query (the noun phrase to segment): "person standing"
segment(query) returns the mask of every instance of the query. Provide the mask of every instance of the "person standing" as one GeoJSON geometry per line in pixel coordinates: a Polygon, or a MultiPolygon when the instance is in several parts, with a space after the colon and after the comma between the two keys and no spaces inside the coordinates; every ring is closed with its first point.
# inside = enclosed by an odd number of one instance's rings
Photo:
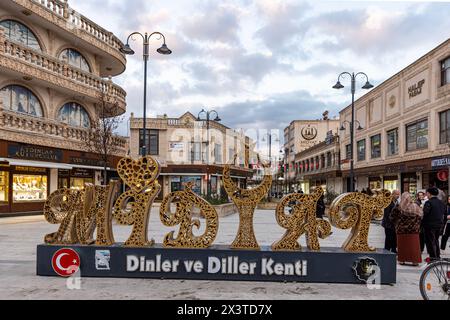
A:
{"type": "Polygon", "coordinates": [[[423,213],[422,208],[415,202],[413,200],[409,192],[404,192],[401,197],[400,204],[393,209],[390,218],[395,227],[397,239],[397,243],[398,261],[402,264],[409,262],[416,266],[418,266],[422,261],[420,247],[419,235],[423,213]]]}
{"type": "MultiPolygon", "coordinates": [[[[417,198],[416,202],[423,210],[424,205],[428,200],[424,192],[420,191],[417,194],[417,198]]],[[[419,237],[421,253],[423,253],[423,252],[425,248],[425,239],[423,231],[423,230],[422,226],[420,230],[419,237]]]]}
{"type": "Polygon", "coordinates": [[[392,201],[388,207],[384,209],[384,214],[382,222],[382,226],[385,230],[385,250],[387,250],[396,253],[397,251],[397,239],[396,234],[395,227],[391,220],[390,216],[394,208],[397,204],[400,193],[397,189],[392,192],[392,201]]]}
{"type": "Polygon", "coordinates": [[[316,206],[316,217],[322,219],[325,214],[326,207],[324,201],[324,195],[322,195],[319,199],[316,206]]]}
{"type": "Polygon", "coordinates": [[[443,202],[438,199],[439,191],[437,188],[434,187],[427,189],[427,197],[430,199],[425,203],[423,211],[422,227],[424,232],[425,239],[425,243],[430,259],[433,260],[440,259],[440,254],[439,237],[441,233],[444,221],[444,217],[447,213],[447,209],[443,202]]]}
{"type": "Polygon", "coordinates": [[[445,250],[446,248],[447,242],[450,236],[450,195],[447,199],[447,213],[444,220],[445,227],[444,225],[444,230],[441,241],[441,250],[445,250]]]}

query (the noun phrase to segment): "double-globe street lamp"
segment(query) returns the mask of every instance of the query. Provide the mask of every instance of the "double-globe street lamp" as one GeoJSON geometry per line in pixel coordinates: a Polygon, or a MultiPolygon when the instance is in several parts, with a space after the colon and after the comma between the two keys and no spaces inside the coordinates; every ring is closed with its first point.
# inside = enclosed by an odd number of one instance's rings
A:
{"type": "Polygon", "coordinates": [[[143,34],[139,32],[133,32],[128,36],[126,44],[119,50],[126,55],[134,55],[135,51],[129,46],[129,41],[134,35],[138,35],[142,37],[143,41],[143,48],[144,70],[144,90],[143,113],[143,139],[142,156],[146,157],[147,153],[147,140],[146,142],[147,135],[146,124],[147,112],[146,108],[147,104],[147,70],[148,62],[150,54],[149,47],[149,41],[153,35],[159,35],[159,39],[163,38],[163,43],[161,47],[156,50],[159,54],[165,55],[169,55],[173,52],[166,46],[165,36],[159,32],[154,32],[150,34],[147,33],[143,34]]]}
{"type": "Polygon", "coordinates": [[[207,111],[203,108],[199,113],[197,119],[197,121],[206,121],[207,129],[206,127],[207,132],[207,136],[206,149],[207,147],[206,156],[206,162],[208,167],[207,174],[207,196],[210,197],[211,193],[211,181],[209,171],[208,173],[209,169],[210,143],[210,135],[209,137],[210,122],[212,118],[213,117],[210,117],[215,115],[214,122],[220,122],[222,121],[218,114],[216,110],[207,111]],[[202,118],[202,115],[206,116],[204,117],[206,118],[202,118]]]}
{"type": "MultiPolygon", "coordinates": [[[[340,81],[343,76],[346,75],[350,76],[351,80],[352,108],[352,118],[350,122],[348,122],[350,127],[350,150],[351,148],[350,157],[350,192],[355,192],[354,169],[354,142],[355,136],[354,132],[355,122],[355,101],[356,83],[356,79],[359,75],[365,77],[366,82],[362,89],[370,90],[374,87],[369,81],[368,76],[364,72],[352,73],[346,72],[342,72],[338,77],[338,82],[332,87],[335,89],[343,89],[344,87],[340,81]]],[[[358,121],[359,127],[358,125],[358,130],[362,129],[361,125],[358,121]]],[[[345,130],[344,122],[341,127],[341,131],[343,129],[345,130]]]]}

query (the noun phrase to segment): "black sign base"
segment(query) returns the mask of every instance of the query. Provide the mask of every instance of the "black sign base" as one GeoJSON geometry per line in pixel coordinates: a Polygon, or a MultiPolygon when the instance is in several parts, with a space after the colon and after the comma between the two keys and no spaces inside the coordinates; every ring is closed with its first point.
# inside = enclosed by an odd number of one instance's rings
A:
{"type": "Polygon", "coordinates": [[[68,246],[38,245],[37,250],[37,276],[57,276],[52,266],[52,258],[59,249],[70,248],[77,252],[81,261],[80,267],[81,277],[114,278],[138,278],[247,281],[296,282],[321,283],[353,283],[392,284],[396,283],[396,272],[397,268],[396,255],[384,250],[378,250],[374,252],[360,253],[347,252],[339,248],[322,248],[320,252],[306,250],[291,252],[272,251],[269,247],[263,247],[261,251],[234,250],[226,246],[214,246],[208,249],[170,249],[157,245],[146,248],[136,248],[124,247],[119,244],[111,247],[82,246],[78,245],[68,246]]]}

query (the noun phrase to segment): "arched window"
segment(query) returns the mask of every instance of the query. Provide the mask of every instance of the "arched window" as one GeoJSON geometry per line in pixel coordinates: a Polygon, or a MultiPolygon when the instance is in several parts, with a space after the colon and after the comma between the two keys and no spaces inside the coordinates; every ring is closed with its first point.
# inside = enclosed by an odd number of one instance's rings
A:
{"type": "Polygon", "coordinates": [[[42,117],[43,113],[41,105],[38,99],[31,91],[24,87],[16,85],[9,85],[11,86],[4,87],[1,91],[3,106],[4,109],[22,113],[27,114],[38,117],[42,117]]]}
{"type": "Polygon", "coordinates": [[[88,114],[84,108],[84,107],[74,102],[71,102],[64,105],[59,111],[58,120],[71,126],[74,126],[88,128],[90,127],[90,120],[88,114]]]}
{"type": "Polygon", "coordinates": [[[90,66],[89,65],[87,61],[83,56],[81,53],[74,49],[69,48],[62,51],[59,56],[59,59],[66,61],[71,65],[80,69],[87,72],[91,72],[90,66]]]}
{"type": "Polygon", "coordinates": [[[36,37],[32,31],[27,27],[21,23],[13,20],[5,20],[0,22],[0,26],[2,26],[5,30],[5,36],[12,41],[17,42],[24,45],[29,47],[35,50],[42,51],[41,47],[36,37]]]}

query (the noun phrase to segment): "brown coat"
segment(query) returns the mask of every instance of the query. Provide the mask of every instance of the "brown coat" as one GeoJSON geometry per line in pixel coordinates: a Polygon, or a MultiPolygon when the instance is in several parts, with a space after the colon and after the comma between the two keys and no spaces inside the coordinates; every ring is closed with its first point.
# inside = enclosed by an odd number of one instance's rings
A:
{"type": "Polygon", "coordinates": [[[395,225],[395,229],[397,234],[418,234],[420,231],[422,216],[416,213],[407,212],[400,210],[399,206],[396,206],[392,211],[391,215],[391,219],[394,225],[395,225]]]}

